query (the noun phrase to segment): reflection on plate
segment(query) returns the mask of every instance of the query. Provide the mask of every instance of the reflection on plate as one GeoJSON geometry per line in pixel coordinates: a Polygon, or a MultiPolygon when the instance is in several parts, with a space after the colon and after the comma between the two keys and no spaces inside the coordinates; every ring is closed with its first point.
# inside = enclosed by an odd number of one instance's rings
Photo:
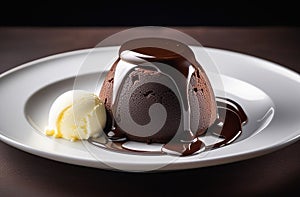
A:
{"type": "MultiPolygon", "coordinates": [[[[107,47],[98,49],[90,54],[91,50],[84,50],[60,54],[38,60],[2,74],[0,78],[0,93],[1,97],[0,110],[1,114],[5,114],[0,117],[0,137],[2,141],[27,152],[47,158],[68,163],[106,169],[115,169],[133,171],[162,170],[169,170],[193,168],[214,165],[236,161],[268,153],[293,142],[299,138],[300,132],[300,124],[298,120],[300,115],[300,107],[298,103],[300,99],[300,91],[294,91],[300,89],[300,79],[299,75],[270,62],[246,55],[222,50],[205,48],[207,52],[215,63],[219,67],[225,91],[227,97],[237,101],[247,113],[249,121],[243,128],[243,133],[236,141],[228,146],[191,156],[175,158],[169,155],[129,155],[110,151],[97,148],[85,141],[73,143],[62,139],[52,139],[43,135],[41,132],[47,124],[49,108],[57,96],[66,91],[73,89],[75,77],[80,77],[81,81],[80,88],[94,92],[98,88],[92,83],[99,78],[100,73],[106,72],[107,64],[117,55],[118,47],[107,47]],[[89,67],[85,72],[77,76],[78,70],[88,54],[89,56],[89,67]]],[[[205,62],[198,61],[205,67],[205,62]]],[[[217,96],[219,91],[215,90],[217,96]]]]}

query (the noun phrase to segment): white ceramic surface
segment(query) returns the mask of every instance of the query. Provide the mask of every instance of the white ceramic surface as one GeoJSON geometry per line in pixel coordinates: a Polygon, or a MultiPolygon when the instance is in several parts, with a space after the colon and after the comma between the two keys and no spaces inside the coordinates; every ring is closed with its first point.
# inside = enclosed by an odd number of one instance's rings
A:
{"type": "MultiPolygon", "coordinates": [[[[74,143],[61,139],[55,139],[45,136],[41,132],[47,124],[48,114],[49,109],[54,99],[62,93],[73,88],[94,91],[98,91],[101,81],[97,81],[101,72],[104,76],[107,70],[108,66],[117,55],[118,47],[107,47],[94,50],[82,50],[55,55],[34,61],[21,66],[0,75],[0,93],[1,97],[0,110],[0,139],[6,143],[30,153],[43,157],[67,163],[105,169],[130,171],[167,170],[177,170],[222,164],[258,156],[278,149],[296,141],[300,135],[300,104],[300,78],[298,74],[288,70],[274,63],[246,55],[218,49],[204,48],[220,71],[226,95],[239,103],[247,113],[249,121],[243,128],[243,134],[233,143],[227,146],[196,155],[185,157],[175,157],[167,155],[155,156],[128,155],[100,149],[86,142],[78,142],[74,143]],[[85,69],[81,69],[84,62],[85,69]]],[[[205,58],[200,59],[201,54],[197,54],[197,47],[192,47],[201,65],[206,66],[205,58]]],[[[216,88],[216,95],[220,91],[216,88]]],[[[214,77],[208,73],[209,77],[214,77]]]]}

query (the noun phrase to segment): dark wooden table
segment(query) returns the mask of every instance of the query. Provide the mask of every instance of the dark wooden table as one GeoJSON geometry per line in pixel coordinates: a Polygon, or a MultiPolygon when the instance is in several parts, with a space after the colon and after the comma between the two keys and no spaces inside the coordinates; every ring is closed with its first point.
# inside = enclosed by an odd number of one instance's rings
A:
{"type": "MultiPolygon", "coordinates": [[[[300,141],[272,153],[255,158],[233,163],[217,166],[173,172],[157,173],[136,173],[114,172],[66,164],[38,157],[11,147],[0,141],[0,196],[84,196],[88,195],[101,196],[146,196],[178,194],[186,196],[215,195],[240,195],[251,196],[257,194],[268,194],[285,195],[289,193],[299,193],[300,179],[300,141]]],[[[288,68],[300,73],[300,28],[276,27],[223,27],[192,27],[188,28],[176,28],[192,36],[205,46],[227,49],[252,55],[276,62],[288,68]]],[[[93,47],[104,38],[125,28],[47,28],[11,27],[9,28],[0,28],[0,73],[31,60],[66,51],[93,47]]]]}

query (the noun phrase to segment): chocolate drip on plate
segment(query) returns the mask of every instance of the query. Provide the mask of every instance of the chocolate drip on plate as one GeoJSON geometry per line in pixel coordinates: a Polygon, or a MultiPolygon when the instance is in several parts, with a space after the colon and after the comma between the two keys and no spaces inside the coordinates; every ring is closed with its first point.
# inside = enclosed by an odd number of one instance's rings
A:
{"type": "Polygon", "coordinates": [[[109,137],[104,141],[101,142],[96,139],[89,138],[89,142],[97,146],[108,150],[115,151],[128,154],[147,154],[145,155],[170,154],[185,156],[192,155],[204,151],[208,151],[212,149],[219,148],[227,145],[231,143],[238,138],[238,137],[242,132],[242,127],[247,121],[247,117],[244,111],[240,105],[233,101],[229,99],[223,98],[217,98],[218,117],[214,124],[207,130],[207,132],[199,136],[195,136],[195,137],[192,141],[175,140],[165,144],[162,144],[162,148],[161,151],[143,151],[125,148],[124,149],[123,144],[131,140],[124,138],[109,137]],[[209,135],[216,136],[222,139],[222,141],[209,145],[205,145],[198,137],[204,136],[209,135]]]}

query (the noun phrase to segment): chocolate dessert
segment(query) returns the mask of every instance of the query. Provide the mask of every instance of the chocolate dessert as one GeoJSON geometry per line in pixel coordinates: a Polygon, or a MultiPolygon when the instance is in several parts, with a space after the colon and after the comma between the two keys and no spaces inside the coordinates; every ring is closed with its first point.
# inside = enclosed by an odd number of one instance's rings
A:
{"type": "MultiPolygon", "coordinates": [[[[100,95],[100,99],[104,100],[108,115],[111,119],[107,125],[109,129],[113,127],[113,131],[116,136],[123,136],[131,140],[150,143],[154,142],[161,143],[167,143],[177,134],[187,140],[191,140],[196,136],[203,134],[206,130],[216,120],[216,104],[215,97],[207,77],[204,71],[196,61],[193,53],[190,48],[183,44],[173,40],[161,39],[137,39],[126,43],[119,49],[119,59],[114,63],[105,80],[100,95]],[[154,103],[159,103],[165,108],[167,115],[164,125],[152,132],[148,130],[140,130],[141,127],[128,126],[129,122],[125,120],[130,116],[134,122],[140,125],[146,125],[151,122],[154,127],[159,124],[160,118],[155,119],[151,119],[149,115],[149,109],[154,103]],[[119,68],[121,73],[127,72],[122,79],[117,79],[115,73],[119,68]],[[189,123],[184,123],[184,110],[190,114],[189,123]],[[118,89],[114,89],[114,84],[116,80],[122,80],[118,89]],[[182,76],[170,75],[175,71],[170,68],[173,68],[180,72],[182,76]],[[113,91],[119,91],[115,93],[117,95],[113,104],[113,91]],[[186,130],[183,124],[190,124],[190,128],[186,130]],[[176,93],[176,87],[181,95],[181,99],[176,93]],[[181,123],[183,129],[179,129],[181,123]],[[124,130],[127,126],[128,130],[124,130]],[[133,67],[128,69],[131,65],[133,67]]],[[[158,112],[155,116],[162,116],[158,112]]]]}
{"type": "Polygon", "coordinates": [[[220,132],[211,133],[225,139],[224,140],[209,147],[215,148],[222,146],[232,141],[241,133],[241,125],[246,122],[247,118],[240,106],[236,103],[232,101],[224,99],[220,99],[216,102],[215,96],[207,76],[200,64],[197,61],[191,49],[186,45],[180,42],[174,40],[159,38],[143,38],[129,41],[122,45],[119,51],[119,57],[112,66],[105,79],[99,97],[104,102],[107,112],[107,122],[105,130],[110,142],[104,145],[108,148],[118,150],[126,150],[122,147],[122,143],[129,140],[133,141],[149,143],[160,143],[165,144],[161,151],[166,153],[175,152],[181,155],[189,155],[208,147],[197,137],[206,134],[209,128],[214,128],[220,132]]]}

